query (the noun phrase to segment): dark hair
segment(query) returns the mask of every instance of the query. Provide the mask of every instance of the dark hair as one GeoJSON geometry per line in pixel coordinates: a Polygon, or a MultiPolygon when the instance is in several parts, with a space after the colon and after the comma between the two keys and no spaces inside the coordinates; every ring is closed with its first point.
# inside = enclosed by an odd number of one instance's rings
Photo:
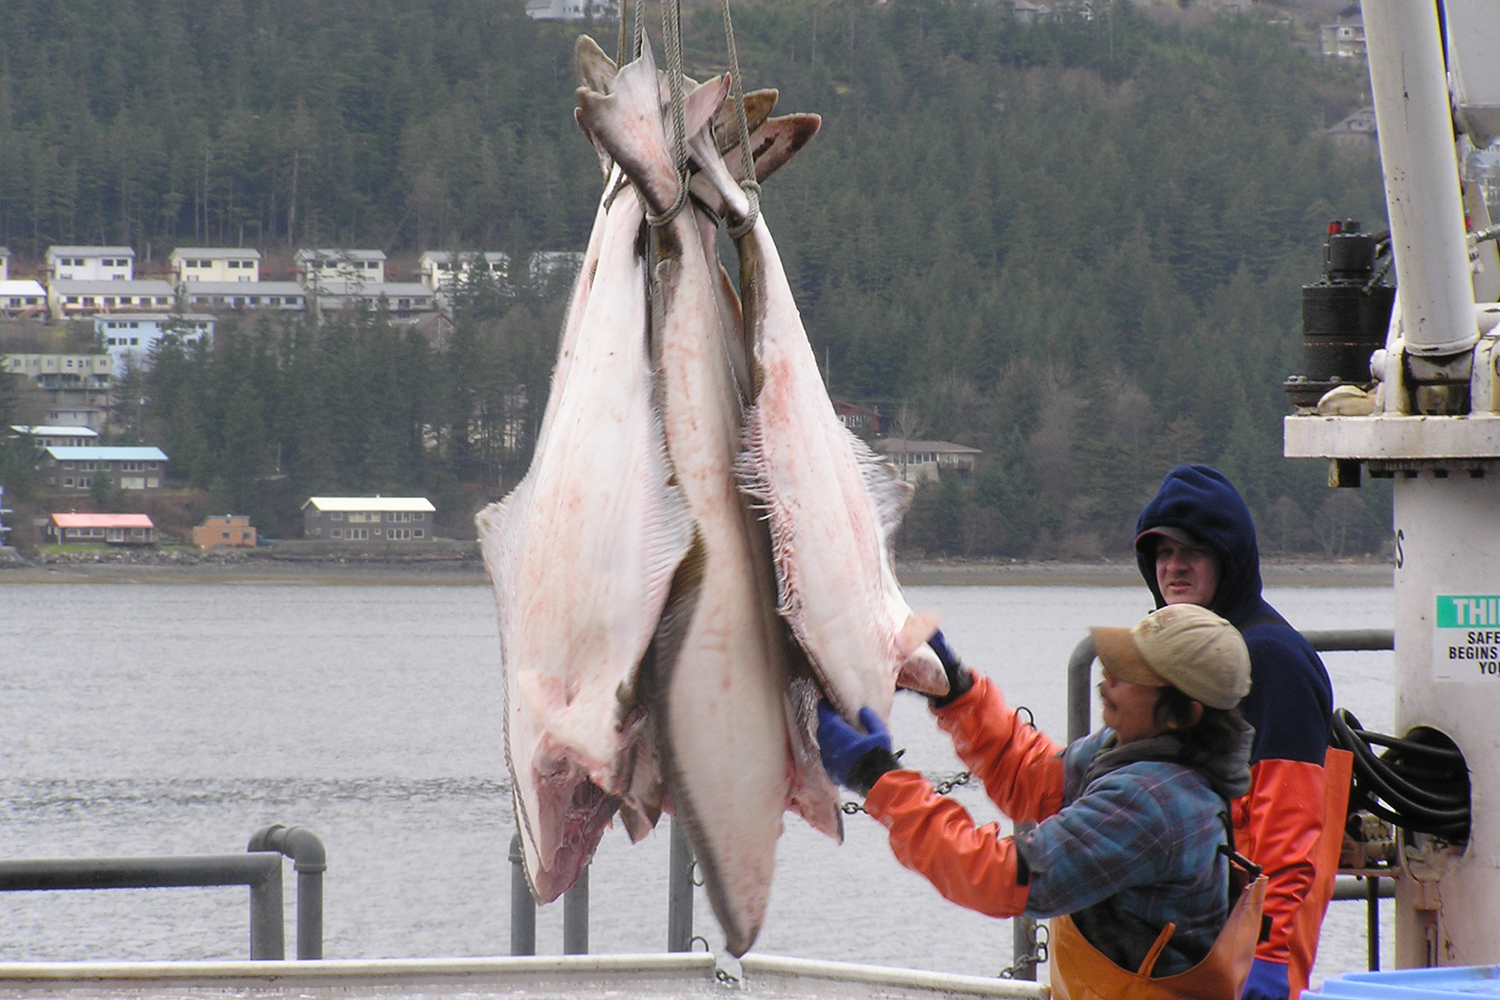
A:
{"type": "Polygon", "coordinates": [[[1202,716],[1195,725],[1192,721],[1194,700],[1177,688],[1168,686],[1161,688],[1152,718],[1158,723],[1175,722],[1181,727],[1168,732],[1183,743],[1182,761],[1190,766],[1202,764],[1231,754],[1238,749],[1246,724],[1238,708],[1216,709],[1202,704],[1202,716]]]}

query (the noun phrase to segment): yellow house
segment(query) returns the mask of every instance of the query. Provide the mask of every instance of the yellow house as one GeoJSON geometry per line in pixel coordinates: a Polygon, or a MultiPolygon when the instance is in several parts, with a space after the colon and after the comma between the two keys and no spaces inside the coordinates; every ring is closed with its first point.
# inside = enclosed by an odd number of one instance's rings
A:
{"type": "Polygon", "coordinates": [[[201,281],[246,283],[259,281],[261,256],[258,250],[246,248],[222,248],[178,247],[169,256],[169,263],[173,270],[176,285],[201,281]]]}

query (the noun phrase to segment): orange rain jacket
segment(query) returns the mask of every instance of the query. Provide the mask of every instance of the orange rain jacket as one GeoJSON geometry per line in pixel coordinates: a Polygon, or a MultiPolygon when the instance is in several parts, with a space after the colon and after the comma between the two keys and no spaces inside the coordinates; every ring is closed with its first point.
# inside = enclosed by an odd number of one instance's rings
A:
{"type": "Polygon", "coordinates": [[[1105,957],[1121,966],[1136,969],[1168,923],[1177,927],[1161,954],[1162,975],[1182,972],[1199,962],[1211,949],[1227,915],[1227,865],[1216,849],[1225,841],[1225,797],[1247,787],[1248,730],[1241,750],[1205,772],[1150,755],[1151,748],[1085,779],[1089,764],[1113,746],[1107,729],[1076,742],[1065,751],[1029,725],[1020,723],[992,682],[978,676],[973,689],[936,713],[940,726],[951,735],[958,754],[984,784],[992,800],[1016,822],[1019,840],[1000,836],[995,823],[978,828],[961,804],[938,795],[919,773],[897,770],[883,775],[866,798],[865,809],[886,826],[898,861],[927,877],[947,899],[992,916],[1071,914],[1105,957]]]}

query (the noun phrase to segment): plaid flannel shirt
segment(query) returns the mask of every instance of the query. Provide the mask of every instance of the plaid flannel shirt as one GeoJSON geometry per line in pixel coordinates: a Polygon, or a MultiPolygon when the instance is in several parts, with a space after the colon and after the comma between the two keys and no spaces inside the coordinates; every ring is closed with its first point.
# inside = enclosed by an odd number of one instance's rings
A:
{"type": "MultiPolygon", "coordinates": [[[[1131,763],[1096,778],[1075,799],[1031,829],[1017,831],[1017,847],[1031,869],[1027,913],[1040,918],[1069,914],[1089,941],[1123,968],[1136,969],[1167,921],[1178,926],[1153,971],[1158,976],[1187,970],[1208,953],[1227,914],[1228,863],[1216,848],[1228,841],[1222,817],[1226,804],[1200,773],[1175,763],[1146,761],[1131,763]]],[[[1063,755],[1068,787],[1073,787],[1112,731],[1104,730],[1074,742],[1063,755]]]]}

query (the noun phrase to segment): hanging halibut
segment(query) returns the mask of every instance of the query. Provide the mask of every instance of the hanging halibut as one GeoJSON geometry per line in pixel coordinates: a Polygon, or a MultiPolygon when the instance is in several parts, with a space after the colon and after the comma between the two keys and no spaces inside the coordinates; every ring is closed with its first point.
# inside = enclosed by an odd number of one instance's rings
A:
{"type": "MultiPolygon", "coordinates": [[[[763,505],[771,526],[782,614],[791,627],[834,706],[851,721],[866,706],[887,719],[897,685],[929,693],[946,693],[947,683],[939,661],[925,643],[937,626],[935,620],[913,613],[902,597],[888,547],[912,491],[835,416],[763,214],[749,232],[738,240],[745,333],[751,344],[756,395],[746,423],[745,448],[737,467],[744,489],[763,505]]],[[[723,164],[700,146],[694,158],[736,220],[748,218],[748,201],[723,164]]]]}
{"type": "MultiPolygon", "coordinates": [[[[732,370],[721,309],[718,264],[710,262],[690,206],[657,230],[657,312],[653,318],[653,335],[662,381],[662,407],[668,450],[702,541],[703,561],[682,571],[697,575],[694,601],[681,614],[669,607],[659,642],[654,713],[674,816],[685,825],[730,953],[739,956],[751,946],[764,919],[793,768],[784,694],[790,678],[774,602],[775,585],[763,528],[737,489],[732,469],[741,436],[743,405],[732,370]]],[[[580,90],[581,121],[623,168],[658,216],[678,201],[680,183],[660,118],[635,121],[620,111],[631,106],[633,88],[657,88],[649,47],[639,59],[619,70],[610,96],[580,90]]],[[[723,78],[700,85],[686,100],[687,128],[696,130],[724,100],[728,84],[723,78]]]]}
{"type": "Polygon", "coordinates": [[[575,356],[556,385],[550,425],[525,478],[505,501],[483,509],[476,519],[497,602],[506,698],[506,755],[532,890],[544,902],[556,898],[575,881],[624,796],[634,815],[654,819],[660,793],[631,774],[641,741],[652,740],[649,721],[636,701],[636,673],[664,605],[675,571],[692,544],[693,526],[681,489],[673,484],[660,421],[652,402],[653,377],[647,357],[646,265],[635,250],[644,210],[634,190],[621,190],[605,214],[598,263],[575,331],[575,356]]]}

